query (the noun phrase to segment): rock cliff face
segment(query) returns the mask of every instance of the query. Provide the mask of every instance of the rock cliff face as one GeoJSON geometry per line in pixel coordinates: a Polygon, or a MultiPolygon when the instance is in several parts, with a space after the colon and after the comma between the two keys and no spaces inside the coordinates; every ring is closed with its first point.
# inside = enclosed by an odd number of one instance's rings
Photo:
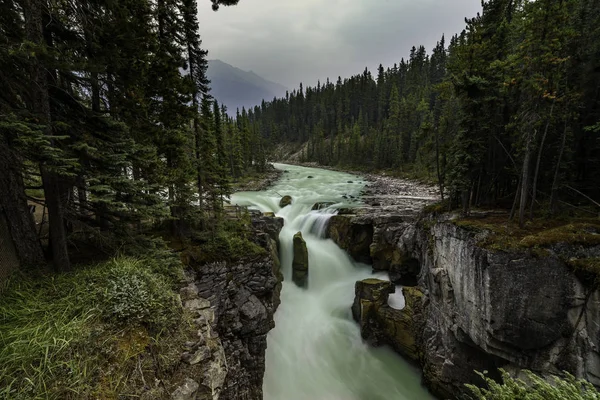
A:
{"type": "Polygon", "coordinates": [[[257,242],[268,250],[268,255],[261,259],[242,262],[235,264],[215,263],[202,266],[188,277],[188,285],[181,290],[183,305],[195,315],[194,323],[198,329],[198,342],[189,342],[182,356],[182,361],[190,366],[176,391],[172,393],[172,399],[189,400],[262,400],[262,384],[265,367],[266,335],[274,326],[273,316],[279,303],[282,278],[278,256],[276,239],[283,225],[282,219],[270,217],[257,217],[252,221],[256,231],[257,242]]]}
{"type": "MultiPolygon", "coordinates": [[[[441,222],[426,228],[427,223],[417,232],[412,253],[421,260],[422,268],[419,283],[425,289],[427,309],[423,333],[424,345],[424,369],[427,382],[439,392],[455,393],[464,382],[476,382],[471,370],[490,370],[498,366],[516,372],[522,369],[529,369],[542,373],[558,373],[565,370],[600,386],[600,355],[598,347],[600,343],[600,293],[582,283],[573,271],[562,260],[560,249],[535,254],[529,250],[494,251],[478,246],[478,239],[474,233],[451,222],[441,222]]],[[[600,254],[600,248],[580,250],[600,254]]]]}
{"type": "MultiPolygon", "coordinates": [[[[394,282],[416,287],[404,289],[408,307],[398,312],[387,305],[387,295],[374,301],[364,281],[357,285],[357,298],[354,304],[368,304],[363,315],[355,315],[363,327],[363,335],[372,342],[389,344],[402,354],[419,362],[424,372],[424,382],[434,393],[443,398],[454,398],[464,390],[464,383],[480,383],[474,370],[495,371],[499,366],[515,373],[527,368],[540,373],[560,373],[563,369],[600,386],[600,292],[583,280],[564,260],[570,258],[599,257],[600,246],[583,248],[570,245],[556,245],[543,251],[519,250],[491,250],[478,245],[483,235],[448,220],[428,218],[415,223],[414,218],[397,215],[385,221],[372,216],[373,242],[369,248],[375,269],[388,270],[394,282]]],[[[346,215],[345,225],[358,229],[366,224],[364,215],[354,217],[346,215]]]]}

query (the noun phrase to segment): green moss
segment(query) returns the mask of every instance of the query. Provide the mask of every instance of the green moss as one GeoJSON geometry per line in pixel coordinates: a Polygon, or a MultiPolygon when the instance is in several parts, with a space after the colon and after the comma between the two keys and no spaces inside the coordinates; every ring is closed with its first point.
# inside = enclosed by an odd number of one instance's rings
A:
{"type": "Polygon", "coordinates": [[[362,281],[362,282],[368,285],[372,285],[387,282],[382,280],[374,278],[368,278],[363,280],[362,281]]]}
{"type": "Polygon", "coordinates": [[[523,237],[520,241],[520,245],[526,247],[532,247],[536,246],[543,247],[558,243],[564,243],[576,245],[593,246],[600,245],[600,223],[596,224],[584,223],[571,223],[556,228],[545,230],[523,237]]]}
{"type": "Polygon", "coordinates": [[[600,275],[600,258],[583,258],[585,259],[580,259],[568,260],[568,264],[576,270],[580,270],[594,273],[595,274],[600,275]]]}
{"type": "Polygon", "coordinates": [[[571,259],[567,261],[567,265],[571,268],[580,280],[581,282],[590,287],[596,289],[600,286],[600,258],[593,258],[571,259]]]}
{"type": "Polygon", "coordinates": [[[530,221],[522,229],[514,222],[508,221],[508,215],[495,215],[484,218],[466,218],[453,221],[456,225],[475,233],[486,233],[485,237],[480,241],[479,245],[488,249],[495,250],[534,249],[538,255],[543,256],[544,252],[539,250],[560,243],[589,246],[600,245],[600,221],[587,219],[570,220],[556,219],[542,219],[530,221]]]}
{"type": "MultiPolygon", "coordinates": [[[[550,256],[550,248],[557,244],[591,247],[600,245],[600,221],[592,219],[579,219],[573,220],[559,219],[542,219],[530,221],[522,229],[515,222],[508,222],[508,216],[495,216],[479,219],[470,218],[453,221],[456,225],[475,233],[487,233],[478,245],[487,249],[496,251],[529,250],[533,256],[542,259],[550,256]]],[[[600,258],[586,258],[585,259],[565,260],[566,264],[572,268],[582,282],[588,285],[596,286],[600,285],[600,258]]]]}
{"type": "Polygon", "coordinates": [[[423,213],[427,215],[428,214],[439,214],[449,210],[449,202],[447,201],[439,201],[426,206],[423,209],[423,213]]]}

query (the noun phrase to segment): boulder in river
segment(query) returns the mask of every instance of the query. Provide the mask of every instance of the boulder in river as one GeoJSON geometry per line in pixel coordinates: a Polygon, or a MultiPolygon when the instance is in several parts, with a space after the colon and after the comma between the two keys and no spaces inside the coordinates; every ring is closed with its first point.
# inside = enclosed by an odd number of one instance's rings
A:
{"type": "Polygon", "coordinates": [[[314,178],[314,177],[309,175],[307,178],[310,179],[314,178]]]}
{"type": "Polygon", "coordinates": [[[308,272],[309,268],[308,261],[308,252],[305,240],[304,240],[300,231],[293,236],[293,252],[292,275],[292,279],[295,284],[300,287],[306,287],[308,282],[308,272]]]}
{"type": "Polygon", "coordinates": [[[284,196],[283,196],[279,203],[279,206],[282,208],[286,207],[287,205],[291,205],[292,203],[292,197],[288,195],[284,196]]]}

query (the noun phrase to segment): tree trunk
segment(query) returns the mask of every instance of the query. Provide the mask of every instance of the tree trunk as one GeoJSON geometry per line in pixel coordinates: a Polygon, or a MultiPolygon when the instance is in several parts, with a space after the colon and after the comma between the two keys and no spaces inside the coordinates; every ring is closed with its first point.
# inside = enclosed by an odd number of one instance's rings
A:
{"type": "Polygon", "coordinates": [[[438,182],[440,193],[441,199],[443,203],[444,199],[444,194],[443,187],[444,189],[444,184],[441,173],[440,162],[439,141],[439,134],[438,129],[435,129],[435,139],[436,161],[436,166],[438,182]]]}
{"type": "Polygon", "coordinates": [[[533,212],[536,200],[537,192],[537,187],[539,172],[544,145],[547,135],[553,112],[555,101],[554,99],[551,107],[549,116],[545,128],[538,153],[535,172],[534,174],[534,178],[532,190],[532,197],[529,214],[529,219],[533,219],[533,212]]]}
{"type": "MultiPolygon", "coordinates": [[[[67,246],[67,239],[64,221],[65,202],[68,191],[68,187],[61,182],[62,178],[42,165],[41,170],[46,202],[49,214],[50,236],[50,241],[53,259],[56,268],[62,271],[70,269],[70,264],[67,246]]],[[[41,125],[46,125],[46,132],[49,137],[52,133],[49,125],[51,121],[50,101],[48,87],[48,77],[50,73],[40,62],[37,58],[33,58],[30,65],[30,77],[33,103],[32,110],[38,119],[41,125]]],[[[42,47],[47,46],[48,37],[45,38],[43,20],[46,4],[39,0],[24,0],[24,13],[27,39],[31,42],[42,47]]],[[[52,138],[50,144],[53,145],[52,138]]]]}
{"type": "Polygon", "coordinates": [[[204,195],[203,188],[204,184],[203,175],[203,171],[201,163],[201,134],[200,130],[198,117],[196,116],[193,123],[194,124],[195,144],[196,167],[197,169],[197,185],[199,200],[199,207],[201,214],[203,211],[203,200],[204,195]]]}
{"type": "Polygon", "coordinates": [[[528,134],[523,163],[522,174],[522,181],[520,198],[519,217],[519,225],[521,228],[524,226],[525,216],[525,211],[528,198],[530,175],[531,149],[532,135],[528,134]]]}
{"type": "Polygon", "coordinates": [[[551,192],[550,207],[552,215],[558,213],[558,186],[560,170],[560,167],[566,143],[567,133],[567,121],[565,121],[563,133],[561,146],[558,158],[556,165],[554,177],[551,192]]]}
{"type": "Polygon", "coordinates": [[[512,221],[514,218],[516,212],[516,208],[518,203],[519,193],[521,189],[521,182],[519,179],[517,186],[513,203],[509,217],[509,221],[512,221]]]}
{"type": "Polygon", "coordinates": [[[67,245],[67,231],[65,225],[65,211],[68,193],[68,187],[63,183],[61,178],[49,171],[46,167],[42,167],[42,178],[48,211],[49,225],[50,247],[55,268],[59,271],[66,271],[70,269],[70,263],[67,245]]]}
{"type": "Polygon", "coordinates": [[[22,164],[16,155],[8,146],[8,144],[4,137],[0,137],[0,188],[0,211],[5,214],[8,224],[8,228],[18,256],[21,265],[39,266],[45,263],[42,247],[35,231],[35,225],[28,208],[27,200],[25,194],[25,188],[21,173],[22,171],[22,164]]]}

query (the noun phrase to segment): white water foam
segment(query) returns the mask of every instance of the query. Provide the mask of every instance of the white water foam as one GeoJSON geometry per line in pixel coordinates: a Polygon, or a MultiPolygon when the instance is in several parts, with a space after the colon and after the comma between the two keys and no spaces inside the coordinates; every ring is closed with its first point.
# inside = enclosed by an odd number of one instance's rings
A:
{"type": "MultiPolygon", "coordinates": [[[[280,235],[280,251],[284,280],[280,306],[275,315],[275,327],[268,335],[268,345],[263,389],[265,400],[410,400],[433,399],[421,385],[419,372],[388,348],[373,348],[363,342],[358,326],[352,318],[350,309],[354,296],[355,282],[373,275],[369,266],[355,262],[331,240],[325,238],[327,223],[340,207],[350,206],[344,196],[358,197],[365,183],[359,177],[339,172],[278,164],[276,167],[287,171],[275,187],[263,192],[243,192],[232,195],[232,203],[251,207],[265,212],[271,211],[284,218],[285,224],[280,235]],[[292,237],[298,231],[302,231],[309,253],[309,280],[307,289],[298,288],[291,281],[291,267],[293,255],[292,237]],[[291,195],[294,202],[291,206],[280,209],[278,203],[282,195],[291,195]],[[331,202],[336,204],[323,210],[312,211],[312,206],[318,202],[331,202]]],[[[403,306],[404,300],[399,288],[389,303],[395,308],[403,306]]],[[[387,279],[386,274],[376,274],[379,279],[387,279]]]]}

